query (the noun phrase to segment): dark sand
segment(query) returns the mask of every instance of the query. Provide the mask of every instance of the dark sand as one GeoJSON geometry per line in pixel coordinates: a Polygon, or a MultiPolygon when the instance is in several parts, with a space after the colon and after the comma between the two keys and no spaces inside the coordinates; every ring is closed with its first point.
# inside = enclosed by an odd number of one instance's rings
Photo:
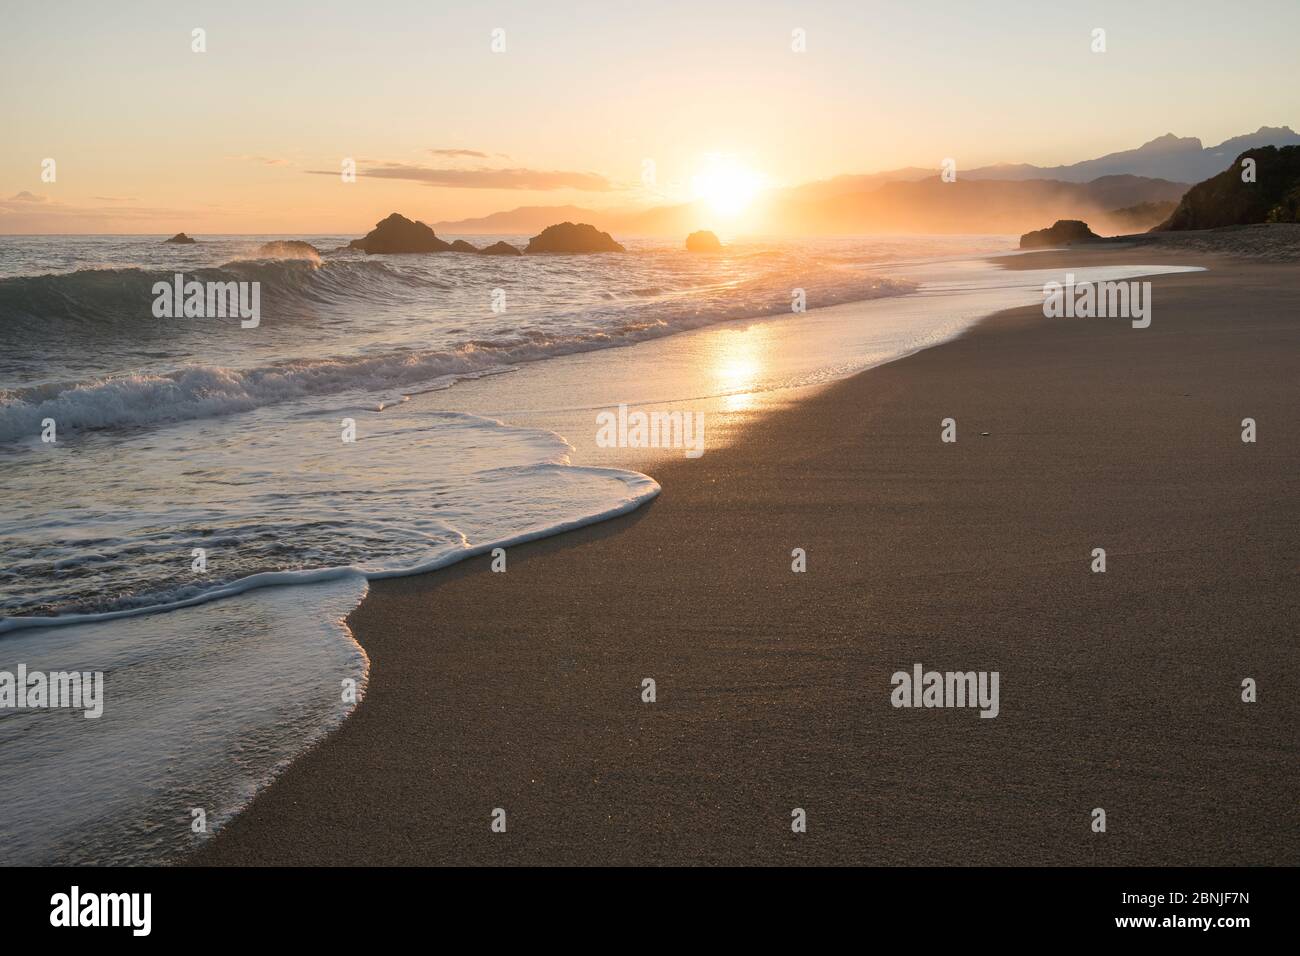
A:
{"type": "Polygon", "coordinates": [[[655,469],[664,494],[631,516],[510,551],[508,574],[489,574],[486,558],[436,574],[379,582],[350,622],[373,661],[368,697],[341,729],[294,765],[192,859],[205,864],[778,863],[955,864],[1300,864],[1300,579],[1300,388],[1300,268],[1147,249],[1039,254],[1032,265],[1170,261],[1211,265],[1211,272],[1156,279],[1152,327],[1110,319],[1044,319],[1037,308],[997,315],[957,341],[848,379],[759,421],[732,447],[655,469]],[[889,676],[918,662],[940,670],[1000,670],[1001,716],[990,721],[973,710],[893,710],[889,676]],[[941,418],[957,418],[958,444],[939,442],[941,418]],[[808,833],[791,834],[791,808],[807,809],[808,833]],[[1240,420],[1258,420],[1259,443],[1242,444],[1240,420]],[[1242,678],[1258,680],[1259,703],[1240,702],[1242,678]],[[793,547],[808,549],[808,573],[790,572],[793,547]],[[1107,549],[1108,573],[1090,573],[1092,548],[1107,549]],[[507,809],[508,833],[489,831],[492,808],[507,809]],[[658,703],[641,703],[641,679],[657,680],[658,703]],[[1107,811],[1107,833],[1090,832],[1093,807],[1107,811]]]}

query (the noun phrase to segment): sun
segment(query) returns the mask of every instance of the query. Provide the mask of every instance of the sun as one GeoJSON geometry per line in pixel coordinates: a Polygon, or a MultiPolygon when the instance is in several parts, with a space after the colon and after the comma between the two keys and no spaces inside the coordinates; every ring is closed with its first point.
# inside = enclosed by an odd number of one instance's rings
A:
{"type": "Polygon", "coordinates": [[[732,157],[722,154],[710,154],[706,159],[699,173],[692,178],[692,187],[694,198],[706,203],[714,213],[723,216],[735,216],[746,210],[763,185],[761,177],[751,169],[732,157]]]}

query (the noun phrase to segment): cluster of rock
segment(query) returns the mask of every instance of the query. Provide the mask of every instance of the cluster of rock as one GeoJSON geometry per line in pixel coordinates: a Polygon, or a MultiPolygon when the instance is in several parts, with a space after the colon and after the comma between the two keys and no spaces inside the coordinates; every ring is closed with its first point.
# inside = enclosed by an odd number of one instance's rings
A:
{"type": "Polygon", "coordinates": [[[530,240],[526,249],[521,250],[503,240],[481,249],[464,240],[456,240],[449,243],[437,237],[432,228],[422,222],[410,220],[394,212],[375,226],[364,238],[352,241],[347,248],[373,254],[452,252],[513,256],[542,253],[573,254],[599,252],[624,252],[624,248],[609,235],[588,224],[561,223],[548,227],[530,240]]]}
{"type": "MultiPolygon", "coordinates": [[[[362,238],[351,241],[345,248],[371,254],[401,254],[453,252],[495,256],[519,256],[525,254],[580,254],[627,251],[608,233],[600,231],[590,224],[565,222],[549,226],[530,239],[524,251],[502,240],[480,249],[461,238],[449,243],[437,237],[433,229],[423,222],[412,220],[393,212],[362,238]]],[[[309,243],[299,240],[276,240],[262,244],[258,251],[259,257],[282,258],[317,257],[321,252],[309,243]]],[[[692,252],[716,252],[723,248],[715,234],[706,229],[689,234],[685,248],[692,252]]],[[[165,241],[176,244],[192,244],[195,240],[181,233],[165,241]]]]}
{"type": "Polygon", "coordinates": [[[426,223],[410,220],[395,212],[381,221],[363,238],[351,241],[347,248],[371,254],[415,253],[432,253],[452,250],[451,244],[439,239],[426,223]]]}
{"type": "Polygon", "coordinates": [[[1022,235],[1019,244],[1021,249],[1063,247],[1075,242],[1100,240],[1102,238],[1091,231],[1085,222],[1078,220],[1059,220],[1049,228],[1030,232],[1022,235]]]}
{"type": "Polygon", "coordinates": [[[195,244],[196,240],[182,232],[164,241],[164,244],[195,244]]]}
{"type": "Polygon", "coordinates": [[[603,252],[625,252],[625,248],[609,235],[588,224],[577,224],[566,222],[546,227],[540,234],[531,238],[525,250],[526,253],[573,254],[603,252]]]}

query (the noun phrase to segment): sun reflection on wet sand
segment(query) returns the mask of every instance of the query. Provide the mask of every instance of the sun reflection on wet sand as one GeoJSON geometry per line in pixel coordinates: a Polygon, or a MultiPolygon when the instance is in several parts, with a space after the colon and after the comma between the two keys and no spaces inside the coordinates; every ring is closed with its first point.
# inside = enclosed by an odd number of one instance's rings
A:
{"type": "Polygon", "coordinates": [[[714,339],[702,357],[706,366],[710,392],[723,397],[723,410],[730,412],[742,412],[750,409],[755,403],[754,391],[773,362],[776,337],[772,328],[763,324],[755,324],[743,329],[730,330],[714,339]]]}

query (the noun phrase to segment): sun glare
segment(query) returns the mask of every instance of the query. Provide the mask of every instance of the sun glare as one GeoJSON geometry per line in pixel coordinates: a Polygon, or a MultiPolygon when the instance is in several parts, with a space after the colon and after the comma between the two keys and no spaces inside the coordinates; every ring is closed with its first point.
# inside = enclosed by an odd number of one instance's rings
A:
{"type": "Polygon", "coordinates": [[[705,201],[715,214],[726,216],[734,216],[743,212],[750,204],[762,186],[761,176],[733,158],[720,154],[712,154],[707,159],[702,169],[692,180],[694,199],[705,201]]]}

